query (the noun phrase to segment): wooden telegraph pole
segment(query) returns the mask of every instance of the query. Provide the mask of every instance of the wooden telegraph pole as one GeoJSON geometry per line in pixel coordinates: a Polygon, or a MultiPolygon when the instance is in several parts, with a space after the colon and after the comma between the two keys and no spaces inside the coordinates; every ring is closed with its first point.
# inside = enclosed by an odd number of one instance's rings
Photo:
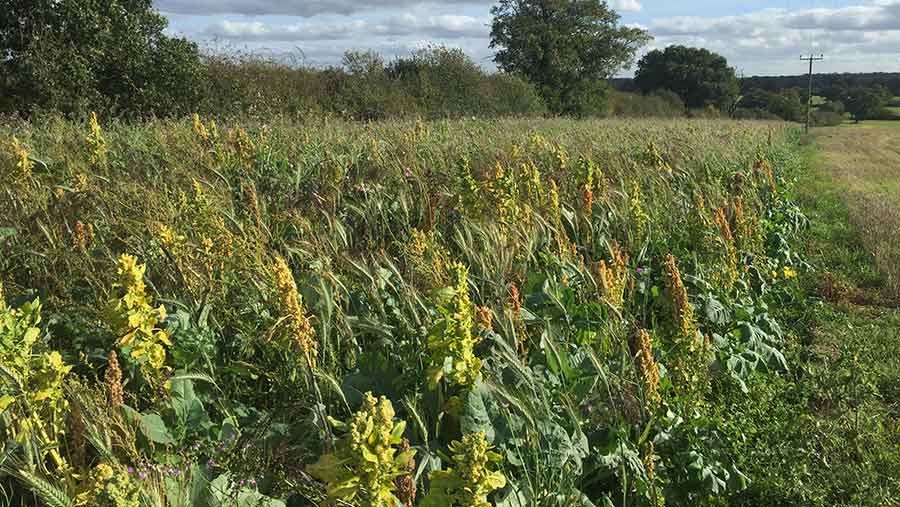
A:
{"type": "Polygon", "coordinates": [[[805,130],[808,135],[810,129],[811,119],[812,97],[813,68],[813,62],[824,60],[824,55],[819,55],[818,57],[811,55],[809,57],[801,56],[801,60],[809,62],[809,78],[808,93],[807,114],[805,130]]]}

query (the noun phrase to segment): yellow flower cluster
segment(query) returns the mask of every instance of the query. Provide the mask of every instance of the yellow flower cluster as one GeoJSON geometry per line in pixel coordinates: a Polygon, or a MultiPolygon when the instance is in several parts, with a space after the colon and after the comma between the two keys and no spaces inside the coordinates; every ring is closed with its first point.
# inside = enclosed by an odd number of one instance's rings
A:
{"type": "Polygon", "coordinates": [[[152,299],[146,292],[144,280],[146,265],[138,263],[136,258],[128,254],[122,254],[118,261],[117,273],[119,280],[116,286],[124,291],[123,295],[112,302],[113,316],[112,322],[114,330],[120,335],[117,345],[121,348],[130,350],[130,356],[139,362],[146,373],[157,373],[163,368],[166,357],[166,347],[172,345],[167,332],[157,326],[166,319],[166,308],[161,305],[157,308],[152,308],[152,299]]]}
{"type": "Polygon", "coordinates": [[[41,456],[50,455],[59,471],[68,467],[58,450],[60,437],[65,434],[65,421],[68,404],[63,391],[63,384],[72,367],[64,362],[59,352],[47,350],[40,340],[41,304],[36,300],[19,308],[13,308],[0,303],[0,363],[5,369],[4,374],[0,379],[0,412],[11,410],[10,417],[12,424],[7,426],[7,437],[22,443],[34,437],[41,443],[41,456]]]}
{"type": "Polygon", "coordinates": [[[635,237],[642,242],[647,232],[647,226],[650,219],[643,207],[642,198],[642,191],[639,183],[635,181],[632,186],[631,194],[629,202],[629,209],[634,225],[635,237]]]}
{"type": "Polygon", "coordinates": [[[91,165],[94,167],[101,167],[106,165],[108,148],[100,125],[96,113],[92,112],[89,121],[89,132],[86,137],[86,140],[91,149],[91,165]]]}
{"type": "Polygon", "coordinates": [[[771,274],[773,279],[778,279],[780,276],[786,280],[789,280],[797,277],[797,272],[792,268],[788,266],[784,266],[779,274],[779,270],[773,270],[771,274]]]}
{"type": "Polygon", "coordinates": [[[314,369],[317,363],[318,345],[315,338],[315,332],[307,315],[301,296],[298,291],[292,272],[284,259],[276,255],[274,267],[276,286],[277,286],[285,318],[287,319],[291,336],[302,352],[309,368],[314,369]]]}
{"type": "Polygon", "coordinates": [[[26,147],[14,136],[11,142],[13,154],[15,158],[15,166],[17,173],[17,177],[22,180],[26,180],[31,176],[34,164],[26,147]]]}
{"type": "Polygon", "coordinates": [[[118,465],[114,467],[106,463],[99,463],[90,473],[89,489],[76,496],[74,504],[78,507],[140,507],[140,486],[132,481],[127,471],[118,465]]]}
{"type": "Polygon", "coordinates": [[[390,401],[383,397],[377,399],[370,393],[366,393],[361,409],[352,416],[349,422],[345,423],[329,418],[335,429],[347,431],[333,453],[322,455],[317,462],[307,467],[307,472],[314,477],[327,483],[326,493],[328,500],[325,505],[388,507],[396,507],[400,501],[395,495],[395,479],[408,474],[409,463],[416,453],[408,449],[398,454],[397,446],[401,444],[406,425],[405,421],[394,422],[395,413],[390,401]]]}
{"type": "Polygon", "coordinates": [[[492,492],[506,486],[506,478],[502,473],[492,469],[493,464],[502,461],[502,456],[492,450],[483,432],[465,434],[461,441],[455,441],[450,444],[451,459],[454,466],[430,473],[431,487],[422,502],[422,507],[492,507],[487,497],[492,492]]]}
{"type": "Polygon", "coordinates": [[[466,387],[471,386],[480,375],[482,362],[474,353],[473,348],[481,339],[472,333],[475,308],[469,297],[468,278],[468,269],[460,263],[454,263],[449,266],[457,284],[447,290],[447,301],[438,307],[441,316],[431,331],[428,340],[428,347],[431,353],[431,366],[428,373],[428,384],[430,389],[436,388],[439,382],[446,376],[452,385],[466,387]]]}
{"type": "Polygon", "coordinates": [[[624,303],[624,292],[627,284],[628,276],[628,255],[623,253],[617,242],[613,240],[610,245],[612,254],[612,259],[608,266],[604,260],[600,260],[597,264],[597,275],[602,294],[602,300],[614,308],[621,309],[624,303]]]}
{"type": "Polygon", "coordinates": [[[413,228],[410,232],[410,240],[405,244],[404,252],[413,271],[427,282],[431,288],[437,287],[446,283],[447,275],[447,259],[448,255],[445,249],[439,244],[438,239],[434,231],[426,232],[413,228]]]}

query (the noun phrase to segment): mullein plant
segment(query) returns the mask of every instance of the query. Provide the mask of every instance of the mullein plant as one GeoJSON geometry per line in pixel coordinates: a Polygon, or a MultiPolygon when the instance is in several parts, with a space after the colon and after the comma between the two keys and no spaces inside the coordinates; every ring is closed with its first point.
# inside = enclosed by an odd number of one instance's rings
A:
{"type": "Polygon", "coordinates": [[[634,181],[632,185],[629,201],[629,212],[633,225],[633,238],[636,245],[641,245],[646,238],[648,225],[650,218],[644,208],[641,185],[638,181],[634,181]]]}
{"type": "Polygon", "coordinates": [[[119,337],[117,346],[128,353],[129,357],[138,363],[145,378],[151,385],[157,387],[165,371],[166,349],[172,345],[168,332],[159,327],[166,319],[166,309],[162,304],[154,309],[152,297],[147,294],[144,279],[146,265],[139,263],[136,257],[128,254],[123,254],[119,257],[117,269],[118,281],[115,286],[119,290],[120,296],[110,302],[110,325],[119,337]]]}
{"type": "Polygon", "coordinates": [[[493,492],[506,486],[506,478],[502,472],[495,470],[496,465],[504,460],[501,455],[493,451],[483,431],[464,435],[461,441],[453,441],[449,447],[450,453],[449,460],[452,465],[446,469],[430,473],[430,484],[428,492],[422,500],[421,507],[492,507],[487,497],[493,492]]]}
{"type": "Polygon", "coordinates": [[[91,165],[94,169],[105,168],[107,163],[108,148],[96,113],[92,111],[89,121],[89,131],[85,138],[90,150],[90,161],[91,165]]]}
{"type": "MultiPolygon", "coordinates": [[[[370,392],[365,394],[362,407],[345,423],[328,417],[335,430],[345,432],[333,452],[322,455],[317,462],[306,467],[309,474],[327,484],[326,493],[327,501],[322,505],[337,506],[381,507],[397,507],[402,501],[397,495],[397,479],[410,475],[410,463],[416,452],[409,449],[408,443],[403,446],[403,435],[406,425],[405,421],[394,421],[395,413],[390,401],[383,397],[376,399],[370,392]]],[[[405,489],[404,494],[409,495],[409,491],[405,489]]]]}
{"type": "Polygon", "coordinates": [[[66,479],[70,467],[60,450],[60,443],[65,435],[69,406],[63,389],[64,381],[73,367],[65,363],[60,353],[47,347],[40,328],[41,318],[41,303],[36,300],[16,309],[0,302],[0,425],[5,431],[5,437],[29,449],[32,442],[37,442],[38,456],[30,456],[33,465],[49,457],[56,473],[61,479],[66,479]]]}
{"type": "Polygon", "coordinates": [[[451,263],[450,268],[455,285],[443,291],[438,309],[440,316],[430,331],[427,344],[430,354],[430,366],[428,372],[428,387],[433,391],[443,379],[451,386],[465,389],[472,386],[481,375],[482,361],[474,353],[474,347],[481,339],[473,333],[475,310],[475,306],[470,300],[468,282],[468,268],[460,263],[451,263]]]}

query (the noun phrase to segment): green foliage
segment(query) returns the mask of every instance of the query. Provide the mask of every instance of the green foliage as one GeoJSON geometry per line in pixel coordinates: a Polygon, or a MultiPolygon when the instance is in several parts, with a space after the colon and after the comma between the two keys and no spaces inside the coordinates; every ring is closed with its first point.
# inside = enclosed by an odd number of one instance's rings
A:
{"type": "Polygon", "coordinates": [[[855,88],[849,91],[846,102],[846,110],[852,115],[854,120],[858,123],[862,121],[875,118],[881,111],[887,103],[891,96],[889,92],[883,87],[877,86],[870,88],[855,88]]]}
{"type": "MultiPolygon", "coordinates": [[[[23,122],[0,126],[1,147],[0,175],[16,182],[0,205],[0,273],[11,308],[42,293],[47,346],[73,365],[60,391],[70,407],[54,448],[73,467],[72,482],[58,480],[52,462],[33,473],[74,499],[97,464],[135,469],[129,479],[145,505],[387,504],[420,505],[426,498],[502,506],[678,503],[719,504],[738,498],[762,473],[742,445],[751,435],[722,415],[719,395],[754,396],[757,377],[791,381],[796,358],[788,353],[793,327],[783,310],[805,299],[793,274],[806,271],[795,247],[806,222],[792,201],[796,140],[783,122],[506,120],[347,122],[326,118],[297,124],[282,117],[244,123],[197,118],[97,126],[51,118],[38,126],[23,122]],[[138,359],[121,353],[121,364],[107,360],[121,338],[131,337],[166,346],[158,383],[147,384],[138,359]],[[316,340],[315,361],[306,361],[297,347],[295,323],[316,340]],[[677,258],[680,284],[666,271],[668,255],[677,258]],[[108,319],[108,301],[113,300],[119,319],[108,319]],[[169,345],[155,338],[164,329],[169,345]]],[[[15,473],[32,470],[15,460],[5,467],[0,482],[27,506],[34,486],[15,473]]],[[[347,57],[353,76],[393,68],[370,54],[347,57]]],[[[430,56],[403,73],[428,77],[430,56]]],[[[17,460],[36,446],[14,445],[17,460]]]]}
{"type": "Polygon", "coordinates": [[[162,34],[167,24],[164,17],[153,9],[150,0],[97,2],[83,0],[39,1],[5,0],[0,17],[0,52],[5,56],[0,63],[0,73],[8,77],[0,83],[0,112],[26,112],[41,109],[83,114],[93,110],[136,116],[186,114],[196,107],[200,72],[200,56],[196,45],[183,39],[175,39],[162,34]]]}
{"type": "Polygon", "coordinates": [[[688,108],[702,108],[708,106],[714,106],[722,110],[730,108],[738,94],[739,86],[734,69],[729,67],[725,58],[702,48],[696,48],[674,45],[661,50],[654,50],[644,55],[638,63],[634,81],[636,86],[645,93],[663,89],[672,91],[679,95],[688,108]]]}
{"type": "Polygon", "coordinates": [[[375,120],[400,117],[453,118],[472,116],[482,117],[535,115],[544,113],[546,108],[535,87],[518,77],[504,73],[487,73],[460,50],[437,46],[429,46],[386,63],[381,55],[374,52],[346,52],[340,68],[317,69],[248,55],[207,55],[205,66],[205,89],[198,110],[206,114],[305,117],[324,113],[357,120],[375,120]]]}
{"type": "Polygon", "coordinates": [[[491,48],[496,48],[495,61],[501,69],[523,77],[535,86],[550,110],[557,114],[580,115],[592,115],[604,110],[603,82],[621,69],[629,67],[637,51],[651,39],[644,30],[619,25],[619,15],[604,2],[593,0],[579,0],[571,2],[548,2],[528,0],[502,0],[492,10],[491,48]]]}
{"type": "MultiPolygon", "coordinates": [[[[799,96],[792,94],[780,94],[772,93],[759,89],[753,89],[743,94],[738,100],[737,107],[744,111],[744,117],[750,117],[746,112],[760,112],[759,116],[765,118],[765,113],[771,114],[774,118],[778,118],[789,121],[801,121],[802,117],[805,113],[805,108],[801,105],[799,96]]],[[[740,117],[740,114],[734,115],[740,117]]]]}

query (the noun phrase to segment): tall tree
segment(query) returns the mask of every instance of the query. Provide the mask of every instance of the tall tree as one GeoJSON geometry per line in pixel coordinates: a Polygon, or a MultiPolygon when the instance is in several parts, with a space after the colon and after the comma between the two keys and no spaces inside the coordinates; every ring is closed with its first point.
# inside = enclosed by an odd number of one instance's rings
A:
{"type": "Polygon", "coordinates": [[[10,109],[22,112],[34,107],[56,109],[65,112],[82,112],[88,109],[106,109],[117,112],[160,114],[186,112],[196,103],[199,84],[200,56],[197,46],[185,40],[168,37],[163,33],[167,20],[153,9],[151,0],[0,0],[0,75],[6,76],[0,82],[0,110],[10,109]]]}
{"type": "Polygon", "coordinates": [[[619,25],[620,16],[602,0],[501,0],[492,9],[491,47],[497,50],[494,60],[502,70],[522,76],[535,85],[551,111],[563,114],[582,114],[594,112],[604,106],[603,93],[606,87],[605,80],[632,63],[637,50],[651,39],[645,30],[619,25]]]}
{"type": "Polygon", "coordinates": [[[740,88],[733,68],[729,67],[726,58],[702,48],[696,48],[674,45],[661,50],[654,50],[645,55],[639,62],[635,77],[635,84],[645,93],[660,89],[668,89],[678,94],[689,108],[698,108],[712,105],[722,109],[730,107],[737,96],[740,88]]]}
{"type": "Polygon", "coordinates": [[[873,87],[858,87],[849,91],[846,103],[846,110],[852,114],[856,123],[865,120],[872,119],[880,113],[892,96],[890,91],[882,85],[877,85],[873,87]]]}

